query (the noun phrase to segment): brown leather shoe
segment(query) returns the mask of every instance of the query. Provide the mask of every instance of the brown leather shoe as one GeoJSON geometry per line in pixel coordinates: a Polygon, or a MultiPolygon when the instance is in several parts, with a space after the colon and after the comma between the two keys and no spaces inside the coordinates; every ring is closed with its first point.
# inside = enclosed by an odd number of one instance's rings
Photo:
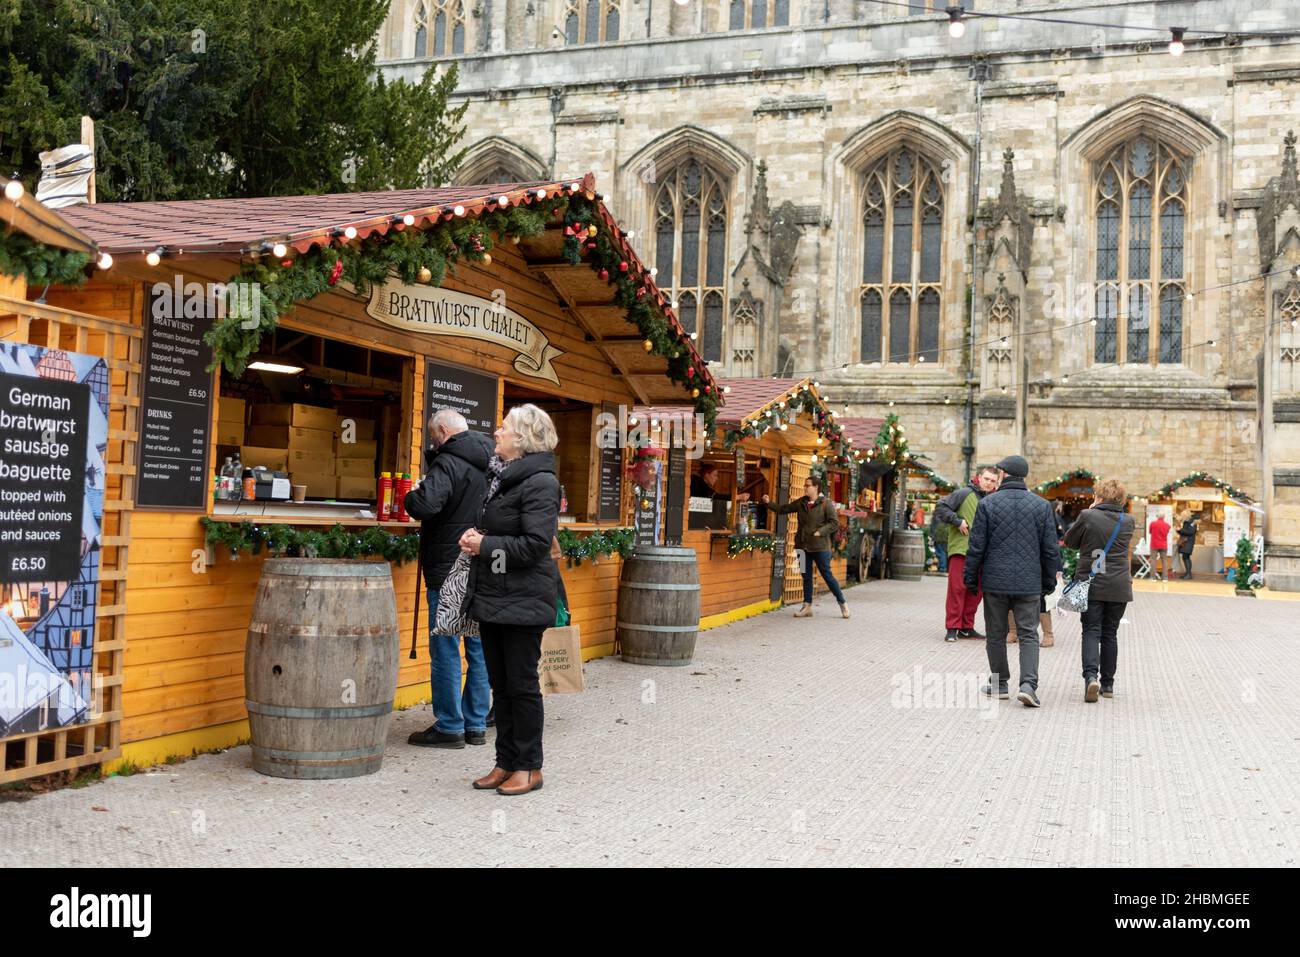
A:
{"type": "Polygon", "coordinates": [[[515,771],[506,782],[496,788],[498,794],[508,796],[515,796],[524,794],[543,788],[543,777],[540,769],[515,771]]]}
{"type": "Polygon", "coordinates": [[[484,790],[495,789],[511,776],[511,772],[499,767],[494,767],[492,771],[488,774],[474,781],[472,786],[476,789],[484,790]]]}

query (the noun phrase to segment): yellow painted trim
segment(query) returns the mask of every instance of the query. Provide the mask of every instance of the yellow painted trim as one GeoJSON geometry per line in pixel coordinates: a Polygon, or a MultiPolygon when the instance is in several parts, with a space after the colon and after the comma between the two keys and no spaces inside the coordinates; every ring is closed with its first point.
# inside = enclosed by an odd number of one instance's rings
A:
{"type": "Polygon", "coordinates": [[[582,661],[586,662],[594,659],[612,655],[615,649],[615,642],[609,642],[582,648],[582,661]]]}
{"type": "Polygon", "coordinates": [[[783,603],[779,601],[764,600],[759,602],[700,619],[699,626],[702,631],[718,627],[781,608],[783,603]]]}
{"type": "Polygon", "coordinates": [[[199,753],[227,748],[249,739],[250,733],[247,719],[192,730],[165,735],[140,741],[122,744],[120,758],[104,764],[104,773],[108,774],[120,770],[127,762],[141,768],[161,764],[169,757],[181,756],[189,757],[199,753]]]}
{"type": "MultiPolygon", "coordinates": [[[[1221,597],[1235,597],[1235,585],[1222,581],[1171,581],[1159,582],[1147,579],[1140,579],[1133,582],[1134,590],[1142,592],[1221,597]]],[[[1262,587],[1255,593],[1258,599],[1287,601],[1300,601],[1300,592],[1281,592],[1262,587]]]]}

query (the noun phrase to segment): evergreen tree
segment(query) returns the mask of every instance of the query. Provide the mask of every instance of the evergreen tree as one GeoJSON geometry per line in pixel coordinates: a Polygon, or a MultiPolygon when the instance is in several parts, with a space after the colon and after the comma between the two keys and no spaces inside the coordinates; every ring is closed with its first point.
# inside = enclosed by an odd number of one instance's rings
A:
{"type": "Polygon", "coordinates": [[[337,192],[436,185],[446,181],[460,162],[465,106],[448,107],[457,80],[454,67],[439,78],[430,70],[419,83],[384,79],[376,68],[374,39],[387,14],[390,0],[279,0],[270,4],[249,0],[8,0],[0,6],[0,173],[18,172],[33,190],[39,177],[39,152],[79,141],[82,114],[96,120],[97,192],[101,200],[131,201],[337,192]]]}

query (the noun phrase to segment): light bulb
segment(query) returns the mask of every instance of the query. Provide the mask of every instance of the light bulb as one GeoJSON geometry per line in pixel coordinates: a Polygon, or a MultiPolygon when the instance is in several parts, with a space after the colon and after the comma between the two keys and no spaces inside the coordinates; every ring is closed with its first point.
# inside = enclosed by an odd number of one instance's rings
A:
{"type": "Polygon", "coordinates": [[[1169,45],[1169,53],[1174,56],[1181,56],[1185,49],[1183,37],[1185,32],[1185,28],[1171,28],[1171,41],[1169,45]]]}
{"type": "Polygon", "coordinates": [[[688,4],[691,0],[674,0],[675,3],[680,6],[684,6],[688,4]]]}
{"type": "Polygon", "coordinates": [[[145,258],[148,265],[152,267],[156,267],[160,264],[161,258],[160,252],[156,249],[148,252],[145,258]]]}
{"type": "Polygon", "coordinates": [[[635,232],[633,230],[629,230],[624,233],[625,238],[628,240],[632,240],[635,236],[635,232]]]}
{"type": "Polygon", "coordinates": [[[344,229],[344,235],[345,239],[350,240],[355,239],[357,235],[357,229],[353,226],[350,225],[344,229]]]}
{"type": "Polygon", "coordinates": [[[535,191],[535,196],[539,199],[543,199],[547,198],[547,191],[543,188],[537,188],[535,191]]]}
{"type": "Polygon", "coordinates": [[[963,37],[966,31],[965,24],[960,10],[949,10],[950,21],[948,26],[950,37],[955,39],[959,39],[963,37]]]}
{"type": "Polygon", "coordinates": [[[580,184],[576,182],[569,183],[569,191],[576,192],[580,189],[580,184]]]}
{"type": "Polygon", "coordinates": [[[415,222],[415,218],[413,214],[409,214],[404,215],[402,221],[405,226],[413,226],[415,222]]]}
{"type": "Polygon", "coordinates": [[[648,274],[652,277],[657,277],[657,267],[651,267],[648,274]]]}
{"type": "Polygon", "coordinates": [[[503,193],[502,195],[498,196],[497,201],[499,205],[504,207],[509,205],[509,197],[503,193]]]}
{"type": "Polygon", "coordinates": [[[17,202],[24,194],[25,190],[21,180],[13,179],[6,184],[4,190],[4,194],[6,198],[13,202],[17,202]]]}
{"type": "Polygon", "coordinates": [[[465,214],[465,207],[462,205],[456,205],[453,209],[453,215],[457,217],[463,217],[465,214]]]}
{"type": "Polygon", "coordinates": [[[275,257],[281,258],[287,255],[287,246],[283,243],[276,243],[272,248],[272,252],[275,257]]]}
{"type": "Polygon", "coordinates": [[[105,252],[100,255],[97,264],[98,268],[102,270],[107,270],[111,268],[113,264],[113,258],[109,253],[105,252]]]}

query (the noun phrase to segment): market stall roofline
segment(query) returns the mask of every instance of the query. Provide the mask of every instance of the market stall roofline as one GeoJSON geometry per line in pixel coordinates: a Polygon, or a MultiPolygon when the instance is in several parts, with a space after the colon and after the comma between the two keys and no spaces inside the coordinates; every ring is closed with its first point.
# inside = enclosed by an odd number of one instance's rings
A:
{"type": "Polygon", "coordinates": [[[56,210],[36,200],[34,196],[25,192],[18,200],[11,200],[0,190],[0,224],[6,229],[13,229],[45,245],[89,254],[93,257],[98,250],[95,240],[74,225],[56,210]]]}
{"type": "Polygon", "coordinates": [[[885,418],[865,417],[837,417],[835,422],[842,427],[846,435],[852,437],[855,447],[864,449],[873,446],[878,435],[885,422],[885,418]]]}
{"type": "Polygon", "coordinates": [[[353,226],[359,238],[388,233],[407,214],[415,217],[414,229],[442,219],[454,218],[447,208],[463,207],[466,218],[499,208],[497,198],[505,194],[513,204],[544,188],[548,197],[571,192],[574,182],[584,191],[594,191],[594,177],[589,173],[578,179],[317,195],[211,199],[83,205],[66,210],[67,219],[96,238],[101,248],[119,256],[143,252],[161,246],[187,254],[260,252],[267,243],[282,242],[301,252],[336,240],[336,231],[353,226]]]}
{"type": "Polygon", "coordinates": [[[717,423],[719,427],[739,427],[757,413],[790,392],[811,384],[820,404],[826,406],[811,379],[769,378],[730,378],[717,380],[719,387],[723,389],[724,407],[718,414],[717,423]]]}

